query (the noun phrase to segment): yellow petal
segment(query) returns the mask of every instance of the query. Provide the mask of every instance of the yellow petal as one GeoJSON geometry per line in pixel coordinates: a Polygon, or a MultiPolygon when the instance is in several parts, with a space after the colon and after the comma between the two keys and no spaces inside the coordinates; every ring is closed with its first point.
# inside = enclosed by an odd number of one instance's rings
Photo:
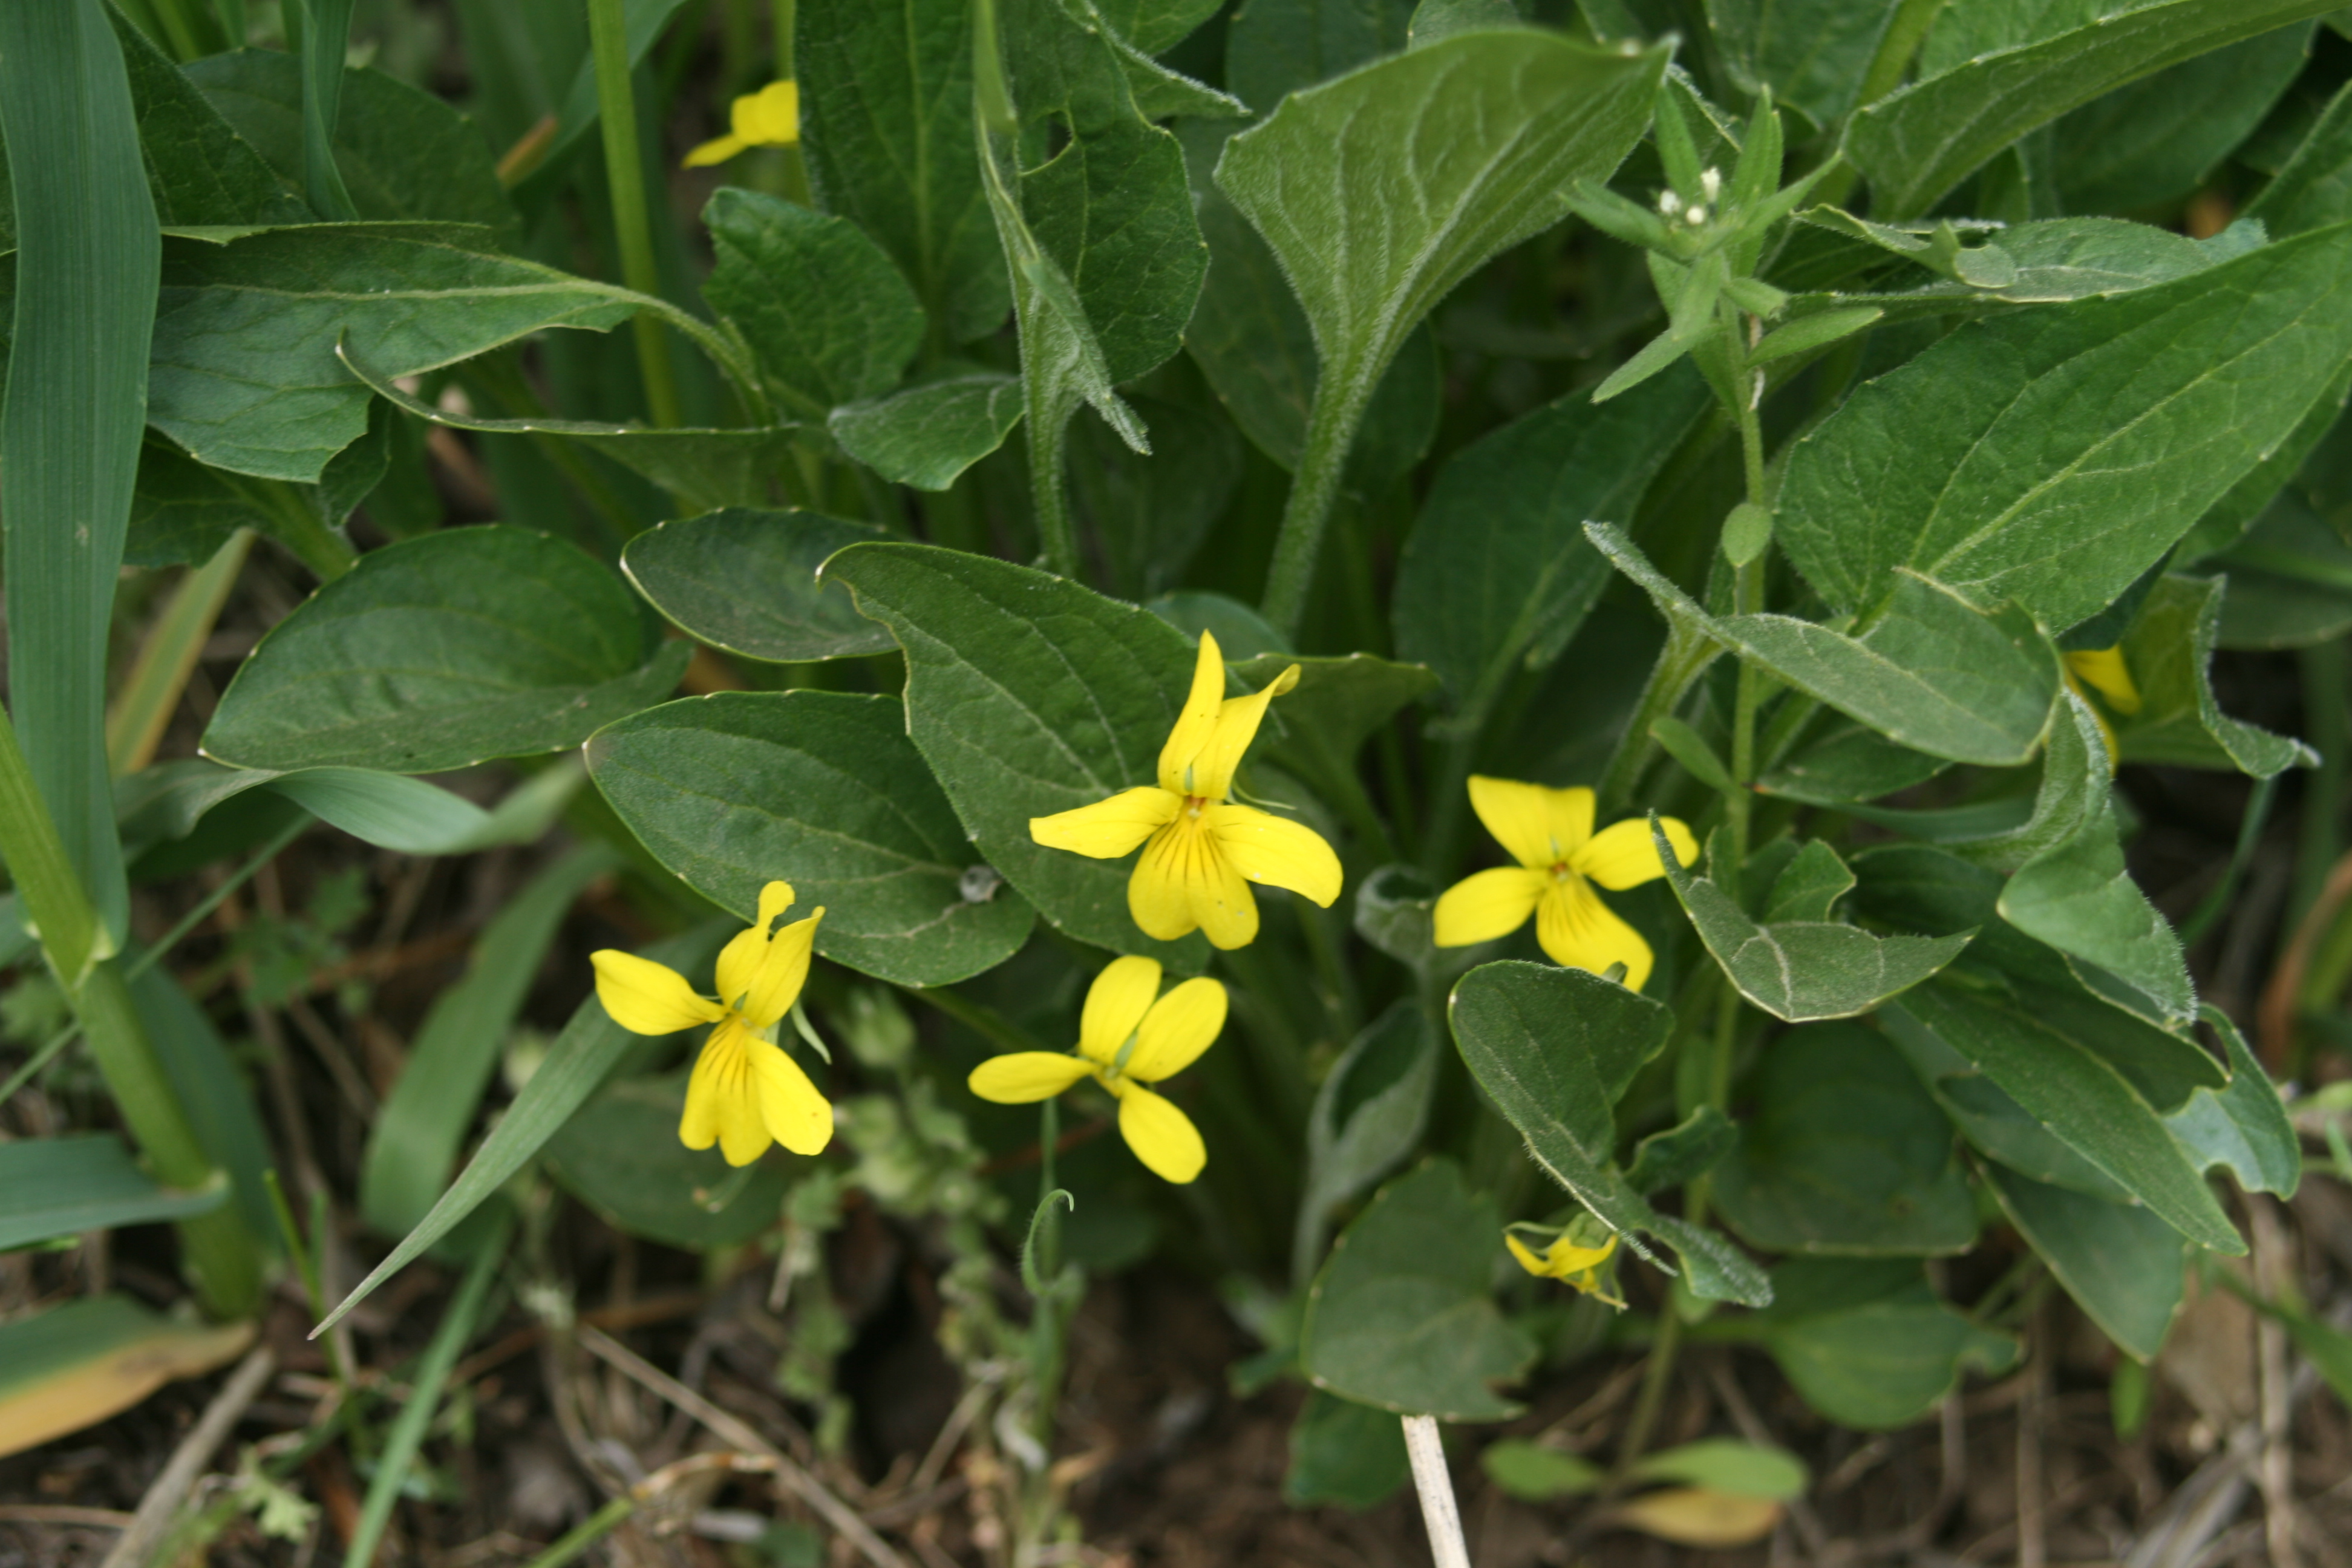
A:
{"type": "Polygon", "coordinates": [[[1040,1101],[1064,1091],[1094,1071],[1094,1064],[1084,1057],[1057,1053],[1029,1051],[1000,1055],[980,1064],[968,1077],[968,1089],[980,1097],[996,1103],[1018,1104],[1040,1101]]]}
{"type": "Polygon", "coordinates": [[[1148,784],[1131,788],[1093,805],[1029,820],[1033,840],[1045,847],[1067,850],[1096,858],[1117,858],[1129,853],[1172,818],[1182,806],[1181,796],[1148,784]]]}
{"type": "Polygon", "coordinates": [[[1168,1100],[1138,1084],[1123,1081],[1119,1086],[1119,1126],[1122,1136],[1142,1163],[1159,1176],[1175,1184],[1185,1184],[1195,1179],[1205,1164],[1205,1146],[1194,1124],[1182,1110],[1168,1100]]]}
{"type": "Polygon", "coordinates": [[[2082,649],[2066,652],[2063,657],[2068,672],[2095,689],[2114,711],[2127,717],[2138,713],[2143,700],[2118,646],[2101,649],[2082,649]]]}
{"type": "Polygon", "coordinates": [[[1553,883],[1538,906],[1538,939],[1542,949],[1560,965],[1603,974],[1612,964],[1622,963],[1626,968],[1623,983],[1630,990],[1640,991],[1653,966],[1652,949],[1637,931],[1609,910],[1583,879],[1572,874],[1553,883]]]}
{"type": "Polygon", "coordinates": [[[708,1150],[717,1142],[720,1124],[719,1105],[726,1090],[727,1067],[740,1052],[740,1020],[730,1019],[714,1030],[698,1054],[688,1087],[679,1130],[680,1142],[690,1150],[708,1150]]]}
{"type": "Polygon", "coordinates": [[[1467,784],[1474,810],[1496,841],[1523,866],[1543,869],[1563,862],[1591,837],[1595,799],[1590,788],[1554,789],[1517,781],[1472,774],[1467,784]]]}
{"type": "Polygon", "coordinates": [[[1435,946],[1456,947],[1494,940],[1518,929],[1533,912],[1551,881],[1547,872],[1514,866],[1481,871],[1448,889],[1438,900],[1433,910],[1435,946]]]}
{"type": "Polygon", "coordinates": [[[1186,889],[1193,917],[1213,946],[1228,951],[1246,946],[1255,940],[1259,929],[1259,915],[1250,884],[1233,862],[1224,856],[1214,837],[1205,830],[1192,834],[1195,847],[1192,861],[1187,871],[1186,889]]]}
{"type": "Polygon", "coordinates": [[[726,162],[747,149],[749,143],[730,133],[704,142],[689,151],[681,163],[682,167],[698,167],[713,165],[726,162]]]}
{"type": "Polygon", "coordinates": [[[834,1125],[833,1109],[799,1064],[774,1044],[753,1037],[745,1044],[761,1117],[766,1131],[793,1153],[812,1156],[821,1153],[831,1141],[834,1125]]]}
{"type": "MultiPolygon", "coordinates": [[[[1664,873],[1647,818],[1627,818],[1594,836],[1569,858],[1570,868],[1612,890],[1628,889],[1661,877],[1664,873]]],[[[1684,868],[1696,862],[1698,845],[1689,827],[1679,819],[1661,816],[1658,823],[1684,868]]]]}
{"type": "Polygon", "coordinates": [[[613,1020],[630,1032],[648,1036],[662,1036],[723,1017],[728,1009],[696,994],[682,975],[660,963],[617,950],[607,949],[592,953],[598,997],[613,1020]]]}
{"type": "Polygon", "coordinates": [[[1212,978],[1196,978],[1179,984],[1153,1005],[1139,1025],[1137,1045],[1126,1069],[1129,1077],[1150,1084],[1171,1077],[1191,1064],[1214,1042],[1226,1019],[1228,1000],[1224,986],[1212,978]]]}
{"type": "Polygon", "coordinates": [[[1099,973],[1090,987],[1083,1007],[1078,1049],[1097,1063],[1110,1064],[1151,1007],[1161,980],[1161,965],[1154,959],[1131,955],[1117,959],[1099,973]]]}
{"type": "Polygon", "coordinates": [[[1305,826],[1253,807],[1220,804],[1204,808],[1203,816],[1223,858],[1247,880],[1296,891],[1321,907],[1329,908],[1341,891],[1343,878],[1339,860],[1327,841],[1305,826]]]}
{"type": "Polygon", "coordinates": [[[809,916],[777,931],[761,958],[754,980],[740,1005],[740,1010],[753,1030],[765,1029],[782,1019],[798,998],[809,970],[814,937],[825,910],[821,905],[809,916]]]}
{"type": "Polygon", "coordinates": [[[1202,630],[1192,688],[1159,758],[1158,775],[1160,787],[1181,797],[1203,792],[1187,786],[1185,772],[1213,734],[1223,705],[1226,679],[1221,650],[1213,634],[1202,630]]]}
{"type": "Polygon", "coordinates": [[[786,79],[770,83],[757,93],[735,99],[730,108],[730,123],[735,135],[748,144],[789,145],[797,143],[799,128],[799,105],[797,82],[786,79]]]}
{"type": "Polygon", "coordinates": [[[1171,822],[1152,835],[1136,863],[1128,888],[1130,913],[1140,931],[1156,940],[1173,942],[1199,927],[1184,877],[1192,858],[1191,846],[1202,837],[1194,819],[1184,818],[1171,822]]]}
{"type": "Polygon", "coordinates": [[[1549,1277],[1549,1270],[1544,1259],[1523,1243],[1517,1236],[1507,1232],[1505,1236],[1507,1248],[1526,1272],[1539,1278],[1549,1277]]]}
{"type": "Polygon", "coordinates": [[[730,1006],[738,1004],[751,988],[770,945],[772,922],[796,900],[791,884],[776,879],[766,884],[760,894],[756,920],[725,945],[715,966],[719,996],[730,1006]]]}
{"type": "Polygon", "coordinates": [[[1301,668],[1293,664],[1260,692],[1226,700],[1221,707],[1214,729],[1193,765],[1196,788],[1192,792],[1213,801],[1223,801],[1230,795],[1234,775],[1260,726],[1266,708],[1273,699],[1297,687],[1301,668]]]}

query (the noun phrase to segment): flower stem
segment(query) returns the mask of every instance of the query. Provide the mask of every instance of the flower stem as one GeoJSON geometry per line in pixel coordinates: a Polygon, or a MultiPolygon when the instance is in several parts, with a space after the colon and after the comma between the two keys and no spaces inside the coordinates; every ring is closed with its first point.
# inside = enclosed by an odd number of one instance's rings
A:
{"type": "MultiPolygon", "coordinates": [[[[653,250],[625,26],[625,0],[588,0],[602,133],[625,284],[638,294],[658,295],[660,284],[653,250]]],[[[654,316],[641,311],[633,321],[644,389],[652,420],[656,426],[675,427],[682,421],[667,342],[654,316]]]]}
{"type": "Polygon", "coordinates": [[[1315,577],[1324,536],[1344,477],[1346,460],[1380,366],[1376,363],[1339,361],[1323,366],[1281,523],[1261,607],[1265,618],[1286,637],[1295,642],[1315,577]]]}
{"type": "Polygon", "coordinates": [[[1435,1419],[1428,1415],[1402,1415],[1403,1435],[1435,1568],[1469,1568],[1470,1563],[1456,1501],[1435,1419]]]}
{"type": "Polygon", "coordinates": [[[1053,390],[1042,387],[1027,411],[1031,483],[1040,548],[1046,570],[1074,581],[1081,581],[1075,524],[1069,502],[1066,455],[1067,423],[1073,412],[1053,390]]]}

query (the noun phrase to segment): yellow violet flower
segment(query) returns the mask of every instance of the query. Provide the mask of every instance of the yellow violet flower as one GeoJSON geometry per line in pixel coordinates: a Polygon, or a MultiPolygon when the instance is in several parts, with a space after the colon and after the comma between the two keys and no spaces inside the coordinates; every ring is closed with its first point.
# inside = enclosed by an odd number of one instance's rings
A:
{"type": "MultiPolygon", "coordinates": [[[[2127,718],[2139,712],[2143,700],[2122,654],[2119,645],[2102,649],[2078,649],[2063,654],[2063,672],[2069,687],[2087,700],[2091,690],[2095,690],[2106,708],[2127,718]]],[[[2119,744],[2113,727],[2099,703],[2090,704],[2107,750],[2111,770],[2119,759],[2119,744]]]]}
{"type": "Polygon", "coordinates": [[[1189,1184],[1205,1164],[1205,1147],[1194,1124],[1176,1104],[1148,1088],[1181,1071],[1206,1050],[1223,1028],[1228,1006],[1223,985],[1208,977],[1187,980],[1158,997],[1162,971],[1157,960],[1128,955],[1113,961],[1092,983],[1082,1013],[1076,1053],[1029,1051],[998,1056],[978,1066],[968,1079],[972,1093],[1000,1104],[1044,1101],[1090,1076],[1118,1100],[1120,1134],[1145,1166],[1171,1184],[1189,1184]]]}
{"type": "Polygon", "coordinates": [[[1328,909],[1342,889],[1342,868],[1329,845],[1311,829],[1258,809],[1229,803],[1234,775],[1272,699],[1293,689],[1300,674],[1296,664],[1255,695],[1226,700],[1224,663],[1214,637],[1203,631],[1191,691],[1158,761],[1158,784],[1133,787],[1092,805],[1030,820],[1035,842],[1097,858],[1116,858],[1144,846],[1128,886],[1130,911],[1138,926],[1151,938],[1172,941],[1201,928],[1215,948],[1244,947],[1258,934],[1259,920],[1251,882],[1288,889],[1328,909]]]}
{"type": "Polygon", "coordinates": [[[718,1002],[703,997],[677,973],[657,963],[613,949],[593,953],[599,998],[614,1023],[639,1035],[664,1036],[703,1023],[714,1024],[690,1077],[678,1135],[686,1147],[701,1151],[718,1142],[729,1164],[741,1167],[759,1158],[774,1141],[798,1154],[814,1155],[825,1149],[833,1131],[833,1110],[804,1072],[773,1040],[774,1030],[797,1000],[808,973],[814,937],[824,909],[770,935],[771,925],[796,900],[792,886],[781,880],[768,883],[760,895],[757,922],[730,941],[717,960],[718,1002]]]}
{"type": "MultiPolygon", "coordinates": [[[[1618,1236],[1611,1231],[1598,1247],[1580,1243],[1577,1226],[1559,1233],[1539,1254],[1511,1230],[1505,1231],[1507,1248],[1527,1272],[1537,1277],[1558,1279],[1613,1307],[1623,1309],[1624,1301],[1611,1293],[1610,1284],[1602,1278],[1602,1268],[1617,1250],[1618,1236]]],[[[1541,1227],[1525,1226],[1540,1238],[1541,1227]]]]}
{"type": "MultiPolygon", "coordinates": [[[[1614,890],[1632,889],[1664,874],[1645,818],[1627,818],[1594,834],[1595,796],[1590,788],[1558,789],[1473,774],[1467,784],[1476,816],[1518,865],[1481,871],[1450,888],[1434,908],[1434,942],[1440,947],[1465,946],[1506,936],[1536,914],[1539,944],[1560,965],[1602,973],[1613,963],[1623,963],[1627,988],[1639,992],[1652,970],[1654,953],[1643,938],[1606,907],[1590,884],[1614,890]]],[[[1695,862],[1698,847],[1689,828],[1678,818],[1659,819],[1682,865],[1695,862]]]]}
{"type": "Polygon", "coordinates": [[[770,83],[756,93],[735,98],[730,108],[731,133],[702,143],[689,152],[683,161],[683,167],[698,167],[722,163],[755,145],[795,146],[799,138],[799,94],[796,81],[786,79],[770,83]]]}

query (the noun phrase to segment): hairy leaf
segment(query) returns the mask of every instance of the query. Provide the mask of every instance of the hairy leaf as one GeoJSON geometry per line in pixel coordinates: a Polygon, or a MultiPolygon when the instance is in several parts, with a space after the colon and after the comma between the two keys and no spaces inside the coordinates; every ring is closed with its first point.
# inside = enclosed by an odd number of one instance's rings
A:
{"type": "Polygon", "coordinates": [[[776,662],[819,660],[878,653],[896,647],[887,630],[858,614],[846,590],[824,584],[816,573],[830,555],[852,543],[887,540],[889,535],[880,526],[805,511],[727,509],[659,525],[634,537],[624,549],[621,568],[646,598],[675,624],[703,642],[748,658],[776,662]]]}

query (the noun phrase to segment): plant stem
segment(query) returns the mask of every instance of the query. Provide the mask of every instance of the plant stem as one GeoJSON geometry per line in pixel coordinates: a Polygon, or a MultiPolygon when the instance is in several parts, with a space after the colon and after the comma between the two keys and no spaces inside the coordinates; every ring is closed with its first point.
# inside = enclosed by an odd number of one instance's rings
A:
{"type": "Polygon", "coordinates": [[[1435,1419],[1428,1415],[1404,1415],[1400,1419],[1435,1568],[1469,1568],[1469,1559],[1455,1498],[1435,1419]]]}
{"type": "Polygon", "coordinates": [[[1346,460],[1380,366],[1340,361],[1325,364],[1318,381],[1299,458],[1282,519],[1261,608],[1265,619],[1295,644],[1314,581],[1323,540],[1344,476],[1346,460]]]}
{"type": "Polygon", "coordinates": [[[1603,821],[1625,810],[1655,744],[1649,732],[1656,720],[1671,712],[1692,684],[1722,650],[1703,633],[1670,622],[1665,641],[1636,707],[1618,742],[1598,791],[1600,811],[1603,821]]]}
{"type": "Polygon", "coordinates": [[[52,816],[37,786],[18,742],[14,723],[0,715],[0,861],[7,865],[31,928],[37,931],[51,968],[71,994],[96,963],[111,952],[52,816]]]}
{"type": "Polygon", "coordinates": [[[357,553],[337,531],[327,525],[310,503],[288,483],[264,479],[231,479],[258,508],[276,517],[278,525],[271,533],[322,582],[333,581],[356,564],[357,553]]]}
{"type": "Polygon", "coordinates": [[[638,1506],[631,1496],[625,1494],[612,1500],[532,1559],[527,1568],[563,1568],[635,1513],[638,1506]]]}
{"type": "MultiPolygon", "coordinates": [[[[587,0],[608,183],[625,284],[636,293],[658,296],[660,286],[652,244],[625,22],[625,0],[587,0]]],[[[633,321],[644,391],[654,425],[673,428],[681,423],[678,398],[667,343],[657,321],[642,310],[633,321]]]]}
{"type": "Polygon", "coordinates": [[[1064,401],[1042,385],[1027,413],[1031,486],[1040,548],[1046,571],[1075,581],[1081,581],[1075,522],[1069,502],[1066,455],[1068,421],[1075,410],[1054,408],[1064,401]]]}
{"type": "Polygon", "coordinates": [[[1677,1355],[1684,1327],[1670,1299],[1660,1309],[1657,1334],[1652,1344],[1636,1403],[1626,1426],[1615,1462],[1615,1473],[1622,1479],[1644,1450],[1653,1431],[1677,1355]]]}
{"type": "Polygon", "coordinates": [[[2340,815],[2347,773],[2345,752],[2352,730],[2347,724],[2347,648],[2337,641],[2305,648],[2298,655],[2306,738],[2322,759],[2305,791],[2291,896],[2282,929],[2294,930],[2317,899],[2340,852],[2340,815]]]}

